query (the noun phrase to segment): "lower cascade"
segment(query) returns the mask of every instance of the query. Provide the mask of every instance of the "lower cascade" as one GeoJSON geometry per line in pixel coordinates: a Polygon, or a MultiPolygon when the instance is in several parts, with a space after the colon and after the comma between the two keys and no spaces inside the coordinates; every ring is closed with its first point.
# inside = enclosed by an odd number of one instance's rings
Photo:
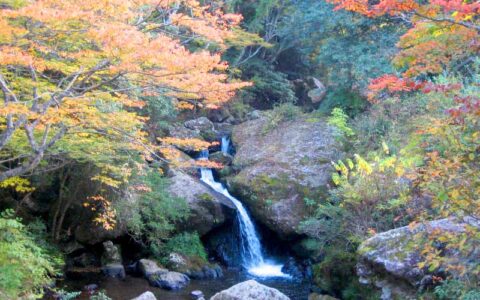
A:
{"type": "MultiPolygon", "coordinates": [[[[289,277],[291,276],[281,271],[283,265],[275,262],[265,257],[262,251],[262,246],[253,222],[246,209],[240,201],[231,195],[225,187],[219,182],[214,180],[212,169],[202,168],[200,170],[202,181],[214,190],[219,193],[230,199],[236,208],[240,232],[241,252],[242,266],[247,270],[249,274],[260,277],[289,277]]],[[[229,138],[222,138],[222,152],[227,153],[229,146],[229,138]]],[[[208,149],[201,152],[200,159],[207,160],[209,155],[208,149]]]]}

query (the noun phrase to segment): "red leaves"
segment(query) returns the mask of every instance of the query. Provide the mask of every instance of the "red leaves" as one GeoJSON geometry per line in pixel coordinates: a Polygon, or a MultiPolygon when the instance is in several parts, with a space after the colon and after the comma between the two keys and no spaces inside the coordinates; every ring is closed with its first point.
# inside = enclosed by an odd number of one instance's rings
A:
{"type": "Polygon", "coordinates": [[[480,98],[473,96],[455,96],[454,98],[456,103],[460,105],[455,108],[451,108],[446,111],[455,122],[459,124],[463,124],[466,116],[471,115],[476,117],[480,117],[480,98]]]}
{"type": "Polygon", "coordinates": [[[368,87],[370,91],[368,95],[369,101],[374,102],[374,98],[381,92],[385,91],[389,93],[407,92],[414,91],[418,90],[424,86],[424,83],[414,81],[408,78],[401,78],[391,74],[388,74],[372,80],[368,87]]]}

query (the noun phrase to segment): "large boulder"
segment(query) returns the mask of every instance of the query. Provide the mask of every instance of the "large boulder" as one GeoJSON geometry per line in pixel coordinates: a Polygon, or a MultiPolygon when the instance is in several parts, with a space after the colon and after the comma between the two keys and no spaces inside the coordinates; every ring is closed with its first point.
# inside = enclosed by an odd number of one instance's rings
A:
{"type": "MultiPolygon", "coordinates": [[[[418,264],[424,260],[421,254],[426,242],[435,235],[449,234],[451,237],[465,232],[467,224],[475,227],[480,228],[480,223],[472,218],[467,217],[462,220],[442,219],[418,224],[414,226],[406,226],[377,234],[362,243],[359,248],[359,261],[357,265],[357,273],[360,278],[360,282],[366,284],[373,284],[382,290],[382,299],[416,299],[416,291],[432,284],[433,275],[443,277],[455,270],[441,265],[433,273],[426,267],[420,268],[418,264]]],[[[464,266],[478,263],[480,259],[480,249],[471,253],[466,257],[458,251],[444,248],[443,243],[434,243],[443,257],[451,259],[464,266]]]]}
{"type": "Polygon", "coordinates": [[[213,229],[220,226],[229,218],[234,217],[234,208],[232,203],[224,196],[214,191],[199,180],[183,172],[176,170],[172,170],[173,175],[170,179],[169,191],[172,195],[183,198],[186,200],[190,209],[190,214],[187,220],[178,224],[179,230],[197,231],[201,237],[213,229]]]}
{"type": "Polygon", "coordinates": [[[140,273],[146,278],[154,274],[164,273],[168,272],[168,270],[160,267],[158,265],[155,261],[147,259],[140,259],[138,262],[137,267],[140,273]]]}
{"type": "Polygon", "coordinates": [[[75,239],[82,244],[90,245],[94,245],[103,242],[107,240],[111,240],[127,234],[127,230],[125,224],[121,220],[117,220],[116,226],[112,229],[105,229],[102,224],[95,223],[93,214],[89,214],[89,212],[86,213],[87,216],[79,215],[79,223],[76,227],[74,234],[75,234],[75,239]]]}
{"type": "Polygon", "coordinates": [[[190,280],[188,276],[184,274],[177,272],[172,272],[171,271],[164,273],[159,273],[149,276],[149,283],[153,286],[162,288],[168,290],[179,290],[185,288],[188,284],[190,280]]]}
{"type": "Polygon", "coordinates": [[[342,155],[342,147],[335,138],[335,130],[323,119],[306,115],[300,117],[295,120],[282,122],[272,129],[267,130],[270,124],[268,117],[263,116],[258,119],[245,122],[235,127],[232,135],[232,139],[236,148],[236,154],[233,161],[233,167],[240,171],[234,176],[229,178],[228,182],[235,194],[240,195],[256,219],[278,234],[282,238],[287,239],[296,237],[301,234],[298,228],[299,223],[303,220],[309,210],[305,202],[305,198],[320,199],[326,195],[333,171],[331,162],[340,159],[342,155]]]}
{"type": "Polygon", "coordinates": [[[214,295],[210,300],[266,300],[264,299],[273,300],[287,300],[291,299],[276,289],[263,285],[259,283],[254,280],[249,280],[235,285],[214,295]]]}
{"type": "Polygon", "coordinates": [[[178,253],[170,253],[168,261],[167,266],[170,270],[178,272],[185,274],[191,278],[196,279],[211,279],[218,278],[223,276],[223,272],[220,266],[216,264],[212,264],[199,257],[187,257],[178,253]]]}

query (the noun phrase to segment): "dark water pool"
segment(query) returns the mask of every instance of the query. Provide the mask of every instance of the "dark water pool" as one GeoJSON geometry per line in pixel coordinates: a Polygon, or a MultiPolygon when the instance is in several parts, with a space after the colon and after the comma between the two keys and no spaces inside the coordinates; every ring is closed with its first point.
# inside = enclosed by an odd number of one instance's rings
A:
{"type": "MultiPolygon", "coordinates": [[[[167,291],[162,289],[149,286],[148,281],[140,277],[127,276],[125,280],[101,277],[88,280],[69,280],[59,283],[59,287],[67,291],[77,291],[82,289],[85,285],[94,283],[99,285],[99,289],[103,289],[109,297],[115,300],[129,300],[147,291],[152,291],[159,300],[184,300],[191,299],[190,292],[194,290],[201,290],[208,299],[216,293],[245,280],[254,279],[261,283],[279,290],[288,296],[293,300],[307,300],[311,284],[307,282],[302,282],[288,279],[276,278],[255,278],[238,270],[226,270],[223,277],[219,279],[203,280],[191,280],[190,284],[184,289],[180,291],[167,291]]],[[[88,295],[83,295],[81,299],[88,299],[88,295]]]]}

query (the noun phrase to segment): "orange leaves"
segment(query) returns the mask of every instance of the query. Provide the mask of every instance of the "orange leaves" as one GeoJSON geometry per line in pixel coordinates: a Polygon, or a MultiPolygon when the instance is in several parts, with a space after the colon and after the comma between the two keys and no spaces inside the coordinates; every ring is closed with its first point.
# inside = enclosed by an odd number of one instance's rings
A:
{"type": "Polygon", "coordinates": [[[17,47],[6,46],[2,46],[0,49],[0,65],[7,66],[5,65],[10,65],[27,67],[34,66],[37,70],[42,71],[45,69],[45,65],[41,61],[37,59],[33,56],[22,50],[21,48],[17,47]]]}
{"type": "Polygon", "coordinates": [[[203,140],[192,138],[182,138],[167,137],[163,138],[159,138],[159,142],[160,141],[165,144],[168,145],[178,146],[183,148],[187,148],[193,151],[199,151],[207,149],[211,146],[212,146],[219,143],[218,142],[214,142],[212,143],[203,141],[203,140]]]}
{"type": "Polygon", "coordinates": [[[404,77],[413,77],[425,74],[439,74],[452,62],[461,61],[480,51],[480,37],[477,31],[460,25],[453,25],[447,22],[437,23],[433,23],[429,21],[418,21],[412,29],[402,36],[398,45],[403,49],[395,58],[393,61],[396,66],[400,68],[405,68],[404,77]]]}
{"type": "Polygon", "coordinates": [[[356,12],[370,17],[374,17],[383,15],[387,14],[394,15],[402,12],[406,12],[414,10],[419,7],[415,0],[381,0],[372,6],[368,0],[330,0],[328,1],[336,5],[336,9],[344,9],[350,11],[356,12]]]}
{"type": "Polygon", "coordinates": [[[480,2],[476,1],[469,2],[464,0],[431,0],[431,4],[439,7],[446,13],[453,13],[452,16],[458,21],[464,20],[468,20],[474,16],[480,14],[480,2]]]}
{"type": "Polygon", "coordinates": [[[116,223],[116,213],[112,206],[110,201],[101,195],[94,195],[96,196],[91,196],[87,198],[87,202],[84,202],[83,205],[85,207],[96,213],[96,216],[94,220],[95,223],[102,226],[105,230],[112,230],[116,223]]]}

